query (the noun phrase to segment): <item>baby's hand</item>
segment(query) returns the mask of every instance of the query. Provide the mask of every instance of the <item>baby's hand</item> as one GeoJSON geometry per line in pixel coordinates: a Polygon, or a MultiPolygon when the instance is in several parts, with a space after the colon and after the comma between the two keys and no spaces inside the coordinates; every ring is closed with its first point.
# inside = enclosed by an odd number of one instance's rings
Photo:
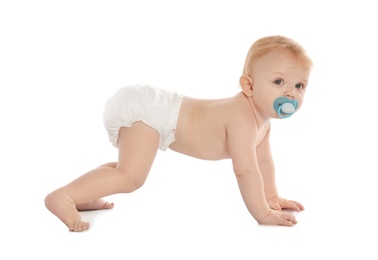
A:
{"type": "Polygon", "coordinates": [[[275,225],[292,226],[297,223],[297,222],[294,216],[291,214],[287,212],[278,211],[274,210],[271,209],[269,213],[263,220],[259,222],[259,224],[264,225],[275,225]]]}
{"type": "Polygon", "coordinates": [[[268,203],[271,209],[273,209],[279,211],[283,209],[288,210],[293,210],[298,212],[305,209],[304,208],[303,205],[298,202],[291,200],[287,200],[282,198],[278,196],[276,196],[268,201],[268,203]]]}

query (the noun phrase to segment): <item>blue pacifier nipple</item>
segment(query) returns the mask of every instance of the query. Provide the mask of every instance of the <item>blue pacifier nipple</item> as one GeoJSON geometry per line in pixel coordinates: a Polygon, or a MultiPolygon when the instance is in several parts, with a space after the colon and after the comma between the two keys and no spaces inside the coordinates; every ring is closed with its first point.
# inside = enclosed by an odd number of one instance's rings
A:
{"type": "Polygon", "coordinates": [[[295,111],[298,106],[298,102],[296,100],[292,100],[288,98],[284,97],[280,97],[275,100],[273,105],[275,110],[280,118],[287,118],[291,116],[295,111]]]}

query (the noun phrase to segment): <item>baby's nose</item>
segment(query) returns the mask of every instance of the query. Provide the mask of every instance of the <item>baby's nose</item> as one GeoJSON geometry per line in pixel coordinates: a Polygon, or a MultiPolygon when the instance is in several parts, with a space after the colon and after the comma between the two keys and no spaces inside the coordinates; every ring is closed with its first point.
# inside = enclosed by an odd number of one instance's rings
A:
{"type": "Polygon", "coordinates": [[[295,92],[294,88],[293,88],[289,87],[291,88],[286,89],[285,93],[285,97],[292,99],[296,98],[295,97],[295,92]]]}

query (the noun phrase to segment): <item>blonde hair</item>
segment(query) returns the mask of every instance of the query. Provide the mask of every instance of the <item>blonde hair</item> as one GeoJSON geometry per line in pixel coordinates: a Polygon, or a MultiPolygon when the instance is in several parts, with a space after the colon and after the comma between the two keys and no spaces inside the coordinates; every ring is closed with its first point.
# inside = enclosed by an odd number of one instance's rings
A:
{"type": "Polygon", "coordinates": [[[277,35],[275,36],[270,36],[264,37],[259,39],[253,43],[249,50],[246,58],[242,75],[251,76],[252,68],[256,61],[263,56],[268,53],[274,51],[287,51],[291,53],[296,58],[304,63],[310,69],[312,68],[313,64],[312,60],[311,60],[306,52],[303,47],[293,40],[283,36],[277,35]]]}

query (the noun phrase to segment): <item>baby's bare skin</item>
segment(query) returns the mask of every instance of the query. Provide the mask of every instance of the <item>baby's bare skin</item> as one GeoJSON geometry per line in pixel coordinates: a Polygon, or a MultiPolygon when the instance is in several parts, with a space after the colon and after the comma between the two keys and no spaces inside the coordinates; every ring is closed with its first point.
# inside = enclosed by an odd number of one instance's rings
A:
{"type": "Polygon", "coordinates": [[[92,201],[80,204],[76,204],[73,200],[69,195],[65,193],[64,189],[60,189],[48,195],[45,200],[46,207],[64,223],[68,227],[70,231],[83,231],[89,229],[89,223],[81,221],[81,217],[78,211],[84,211],[101,210],[112,209],[114,206],[113,202],[112,204],[103,199],[96,199],[92,201]]]}
{"type": "MultiPolygon", "coordinates": [[[[276,186],[274,165],[270,149],[270,119],[279,117],[273,107],[273,101],[279,97],[285,97],[298,101],[298,110],[302,104],[309,75],[311,69],[295,56],[285,51],[272,51],[259,58],[253,65],[252,75],[243,75],[240,79],[241,91],[232,97],[222,99],[206,100],[184,97],[182,102],[175,132],[175,141],[168,147],[177,152],[201,159],[212,160],[231,159],[242,197],[248,210],[259,224],[292,226],[297,223],[295,216],[281,209],[300,211],[304,209],[303,205],[295,201],[283,199],[279,196],[276,186]]],[[[99,198],[112,194],[132,192],[142,186],[149,172],[159,146],[159,135],[157,131],[141,122],[135,122],[132,127],[120,129],[118,143],[119,155],[118,162],[106,164],[85,174],[67,185],[49,194],[45,201],[47,208],[55,215],[72,231],[85,231],[90,225],[82,220],[78,211],[85,210],[111,209],[114,205],[99,198]]]]}
{"type": "MultiPolygon", "coordinates": [[[[231,98],[215,100],[203,100],[184,97],[175,133],[176,141],[170,145],[170,149],[183,154],[194,157],[207,160],[217,160],[230,158],[229,146],[227,136],[228,129],[234,127],[238,128],[234,121],[237,117],[239,122],[247,122],[253,120],[254,114],[246,96],[241,92],[231,98]],[[240,115],[238,117],[232,116],[236,114],[240,115]]],[[[79,211],[88,210],[112,209],[114,205],[102,199],[95,199],[91,202],[76,204],[72,198],[65,191],[65,186],[52,193],[46,199],[46,207],[55,215],[72,231],[83,231],[89,228],[89,223],[83,222],[80,215],[79,211]]],[[[258,129],[256,137],[256,143],[259,144],[266,134],[269,124],[266,123],[258,129]]],[[[242,123],[242,127],[256,128],[256,123],[242,123]]],[[[110,163],[105,166],[115,169],[117,163],[110,163]]],[[[268,204],[266,204],[267,212],[269,212],[268,204]]],[[[261,199],[265,199],[264,195],[261,199]]]]}

